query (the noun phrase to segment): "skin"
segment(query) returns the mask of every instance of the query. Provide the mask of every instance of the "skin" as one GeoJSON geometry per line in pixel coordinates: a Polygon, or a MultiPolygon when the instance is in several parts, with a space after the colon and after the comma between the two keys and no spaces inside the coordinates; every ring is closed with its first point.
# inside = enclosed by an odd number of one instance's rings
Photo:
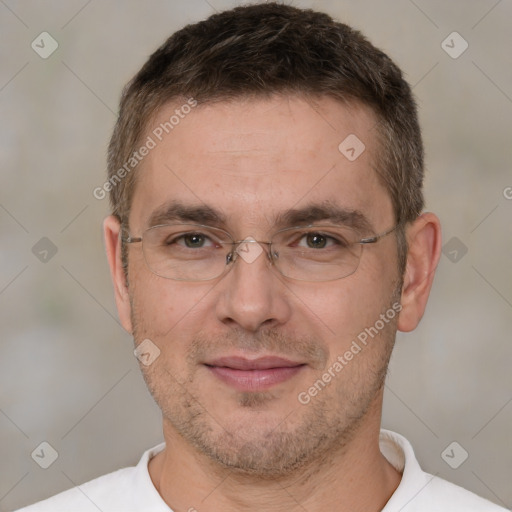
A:
{"type": "MultiPolygon", "coordinates": [[[[167,504],[175,511],[301,510],[380,511],[399,484],[401,476],[381,455],[378,443],[383,393],[383,381],[397,330],[413,331],[424,312],[440,253],[440,224],[435,214],[425,213],[406,228],[409,250],[405,275],[399,276],[395,234],[365,247],[357,271],[343,279],[318,283],[289,280],[276,272],[262,256],[250,264],[239,258],[230,271],[220,278],[203,282],[181,282],[158,277],[145,266],[140,243],[129,246],[128,287],[122,270],[118,220],[109,216],[104,223],[106,245],[120,319],[137,344],[148,337],[160,349],[160,356],[149,366],[140,365],[149,388],[162,410],[166,449],[149,462],[151,480],[167,504]],[[240,354],[248,359],[273,354],[306,364],[294,377],[261,392],[239,392],[218,379],[201,363],[214,357],[240,354]],[[376,322],[398,300],[403,310],[306,405],[297,402],[298,393],[308,390],[365,329],[376,322]]],[[[312,102],[298,97],[275,96],[270,99],[243,99],[196,107],[141,163],[129,221],[131,235],[141,237],[155,208],[176,198],[188,205],[207,205],[223,213],[227,220],[224,228],[240,241],[249,236],[265,241],[277,229],[273,221],[280,212],[327,200],[340,207],[360,210],[378,234],[394,226],[392,202],[374,170],[378,160],[374,115],[363,106],[343,104],[325,97],[312,102]],[[351,133],[363,141],[367,149],[352,163],[338,151],[338,145],[351,133]]],[[[169,118],[177,105],[163,107],[154,121],[155,126],[169,118]]]]}

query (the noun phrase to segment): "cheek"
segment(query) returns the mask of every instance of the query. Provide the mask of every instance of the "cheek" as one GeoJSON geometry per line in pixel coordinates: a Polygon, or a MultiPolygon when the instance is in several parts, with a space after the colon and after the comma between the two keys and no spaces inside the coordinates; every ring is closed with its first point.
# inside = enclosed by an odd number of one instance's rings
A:
{"type": "Polygon", "coordinates": [[[207,291],[199,290],[175,282],[164,280],[157,276],[137,281],[133,289],[132,304],[132,320],[134,327],[134,338],[137,345],[147,338],[159,348],[158,358],[148,367],[142,365],[141,367],[148,386],[161,406],[165,403],[165,397],[180,393],[179,382],[183,383],[191,378],[191,374],[186,362],[188,354],[190,342],[201,327],[205,317],[203,299],[207,291]]]}
{"type": "Polygon", "coordinates": [[[383,276],[382,269],[375,267],[365,268],[360,267],[356,273],[344,279],[327,283],[317,283],[307,287],[303,286],[293,290],[296,299],[296,318],[308,319],[309,329],[315,325],[328,345],[331,356],[343,350],[362,332],[375,324],[382,314],[386,312],[391,305],[394,286],[392,278],[383,276]]]}
{"type": "Polygon", "coordinates": [[[144,337],[161,341],[166,346],[172,343],[173,339],[190,337],[198,329],[205,314],[204,308],[206,303],[206,299],[213,285],[201,283],[195,286],[190,283],[183,283],[162,278],[149,272],[142,271],[135,273],[135,278],[130,280],[130,293],[132,304],[132,319],[135,325],[136,340],[140,340],[144,337]]]}
{"type": "Polygon", "coordinates": [[[308,292],[296,292],[305,305],[303,313],[311,317],[311,313],[308,314],[308,309],[316,314],[325,325],[327,334],[336,339],[344,339],[348,336],[355,335],[367,326],[372,325],[389,306],[395,286],[396,274],[395,270],[396,262],[381,257],[381,252],[369,251],[366,258],[362,257],[358,267],[353,274],[339,280],[313,285],[308,292]]]}

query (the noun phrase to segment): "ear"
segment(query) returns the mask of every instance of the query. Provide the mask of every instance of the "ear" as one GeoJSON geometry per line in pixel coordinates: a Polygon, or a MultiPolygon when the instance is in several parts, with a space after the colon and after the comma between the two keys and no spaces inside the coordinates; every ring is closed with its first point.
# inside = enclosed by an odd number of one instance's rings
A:
{"type": "Polygon", "coordinates": [[[424,313],[432,285],[436,268],[440,258],[441,248],[441,230],[439,218],[432,213],[424,213],[409,226],[406,233],[408,244],[408,253],[401,298],[402,309],[400,313],[397,326],[399,331],[408,332],[414,330],[419,323],[424,313]]]}
{"type": "Polygon", "coordinates": [[[103,224],[104,238],[107,256],[114,288],[115,297],[117,308],[121,323],[125,330],[132,334],[131,311],[131,307],[125,273],[122,267],[121,248],[121,226],[119,220],[114,216],[110,216],[105,219],[103,224]]]}

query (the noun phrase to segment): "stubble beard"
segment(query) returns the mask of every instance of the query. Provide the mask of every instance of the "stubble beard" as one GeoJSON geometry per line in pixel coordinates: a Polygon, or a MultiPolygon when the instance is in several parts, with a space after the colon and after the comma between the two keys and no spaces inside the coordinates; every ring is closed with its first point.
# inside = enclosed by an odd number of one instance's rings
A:
{"type": "MultiPolygon", "coordinates": [[[[296,401],[296,406],[290,405],[290,412],[276,424],[242,421],[238,424],[225,425],[192,391],[195,371],[192,365],[201,351],[216,344],[211,337],[197,337],[192,342],[187,363],[188,370],[184,377],[173,374],[162,359],[149,366],[140,365],[149,390],[162,411],[165,422],[190,445],[221,469],[228,469],[242,476],[264,479],[275,479],[299,474],[345,450],[353,439],[372,406],[378,401],[383,388],[396,333],[396,319],[388,324],[371,343],[382,344],[373,360],[368,362],[359,353],[335,379],[305,406],[296,401]]],[[[249,346],[263,348],[286,354],[301,354],[322,365],[318,373],[320,378],[327,364],[319,342],[312,338],[289,340],[270,330],[250,338],[237,335],[219,338],[222,347],[241,347],[241,338],[245,349],[249,346]]],[[[274,398],[270,392],[238,393],[238,407],[254,414],[274,398]]],[[[136,344],[152,335],[147,329],[132,302],[132,322],[136,344]]],[[[397,300],[397,290],[394,291],[391,304],[397,300]]],[[[362,351],[375,349],[375,347],[365,347],[362,351]]]]}

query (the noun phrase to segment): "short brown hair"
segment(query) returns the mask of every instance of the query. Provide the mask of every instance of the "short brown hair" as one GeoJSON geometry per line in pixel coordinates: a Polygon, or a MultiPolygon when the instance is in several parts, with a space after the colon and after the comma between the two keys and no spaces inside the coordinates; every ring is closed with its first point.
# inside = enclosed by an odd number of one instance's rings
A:
{"type": "MultiPolygon", "coordinates": [[[[123,91],[118,119],[110,142],[108,154],[108,178],[112,181],[140,144],[148,129],[148,124],[158,110],[171,100],[194,98],[199,104],[250,96],[269,96],[273,94],[298,94],[313,97],[328,96],[344,102],[359,102],[371,108],[377,117],[380,148],[377,171],[392,200],[396,221],[401,227],[398,231],[399,266],[404,271],[407,249],[402,225],[417,218],[423,208],[423,149],[415,102],[410,88],[399,69],[386,54],[373,46],[361,33],[321,12],[271,2],[239,7],[213,15],[205,20],[185,27],[172,35],[148,60],[123,91]]],[[[112,212],[127,226],[137,173],[132,171],[112,186],[110,193],[112,212]]]]}

